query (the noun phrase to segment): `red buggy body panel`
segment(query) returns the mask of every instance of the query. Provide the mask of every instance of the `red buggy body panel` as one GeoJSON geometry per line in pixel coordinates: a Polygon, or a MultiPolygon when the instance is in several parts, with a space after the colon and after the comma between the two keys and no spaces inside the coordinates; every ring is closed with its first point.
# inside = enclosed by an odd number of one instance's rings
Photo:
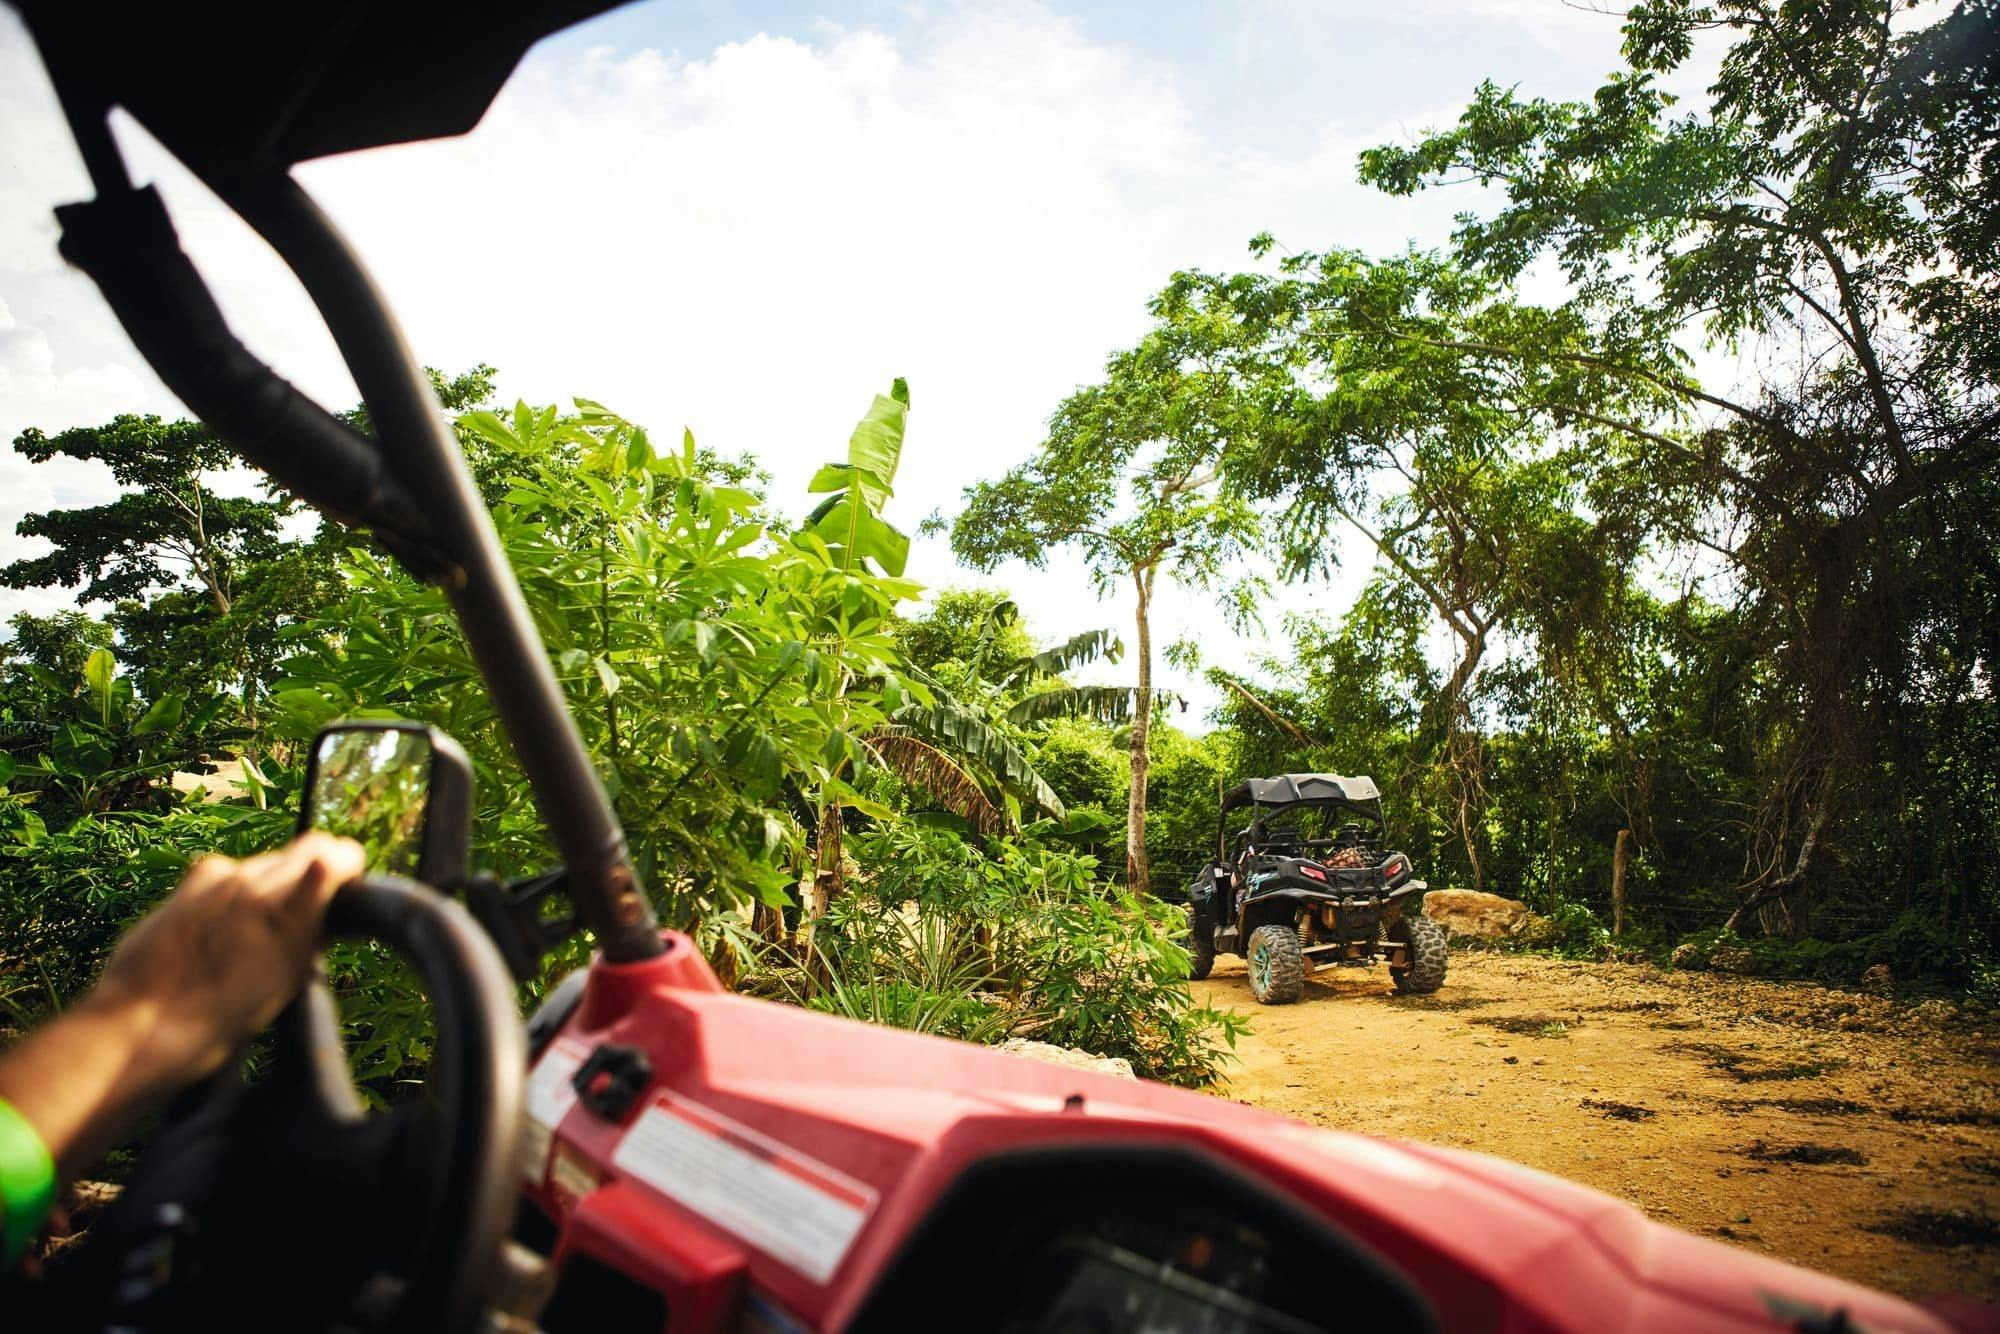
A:
{"type": "Polygon", "coordinates": [[[1466,1153],[1315,1128],[1212,1096],[1030,1061],[974,1045],[876,1027],[727,993],[685,937],[671,934],[662,958],[632,965],[595,964],[575,1011],[538,1058],[531,1081],[530,1110],[551,1125],[537,1133],[528,1195],[557,1225],[557,1265],[585,1255],[662,1294],[673,1332],[731,1328],[750,1309],[765,1328],[845,1328],[941,1194],[970,1166],[1000,1152],[1062,1146],[1168,1144],[1214,1157],[1345,1233],[1420,1290],[1446,1330],[1761,1330],[1801,1328],[1801,1317],[1843,1311],[1859,1330],[1943,1331],[1955,1327],[1926,1308],[1655,1224],[1630,1205],[1518,1165],[1466,1153]],[[616,1124],[576,1101],[569,1075],[604,1043],[641,1048],[651,1060],[651,1082],[616,1124]]]}

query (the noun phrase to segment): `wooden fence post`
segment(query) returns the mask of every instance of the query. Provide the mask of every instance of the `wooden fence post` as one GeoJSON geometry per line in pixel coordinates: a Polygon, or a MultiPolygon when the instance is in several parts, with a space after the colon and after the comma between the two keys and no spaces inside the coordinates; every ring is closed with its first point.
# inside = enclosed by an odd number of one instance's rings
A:
{"type": "Polygon", "coordinates": [[[1629,828],[1621,828],[1617,834],[1614,851],[1612,887],[1613,922],[1611,932],[1613,936],[1622,935],[1625,912],[1625,877],[1629,860],[1632,836],[1629,828]]]}

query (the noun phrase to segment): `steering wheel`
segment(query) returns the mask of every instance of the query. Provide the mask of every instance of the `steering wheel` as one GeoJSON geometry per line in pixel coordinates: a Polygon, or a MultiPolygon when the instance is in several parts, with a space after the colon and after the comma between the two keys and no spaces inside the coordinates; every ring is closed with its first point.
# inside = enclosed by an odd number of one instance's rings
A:
{"type": "Polygon", "coordinates": [[[326,939],[379,942],[413,967],[435,1015],[436,1048],[422,1087],[384,1113],[369,1113],[352,1083],[324,965],[275,1025],[269,1076],[246,1087],[238,1068],[205,1082],[168,1109],[132,1183],[92,1229],[80,1253],[51,1280],[50,1327],[162,1330],[248,1328],[459,1331],[472,1329],[497,1278],[520,1187],[525,1042],[509,977],[493,942],[458,903],[410,879],[373,874],[339,890],[328,908],[326,939]]]}

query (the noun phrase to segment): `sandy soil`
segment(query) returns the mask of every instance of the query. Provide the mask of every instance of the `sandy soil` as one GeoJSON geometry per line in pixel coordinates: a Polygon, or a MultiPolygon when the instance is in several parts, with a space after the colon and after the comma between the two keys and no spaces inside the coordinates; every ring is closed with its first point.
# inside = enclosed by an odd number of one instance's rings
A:
{"type": "Polygon", "coordinates": [[[1938,1001],[1916,1007],[1847,992],[1629,965],[1589,965],[1479,951],[1454,953],[1446,986],[1434,997],[1398,997],[1384,968],[1323,970],[1298,1004],[1263,1008],[1250,997],[1241,959],[1223,958],[1196,997],[1246,1013],[1253,1026],[1223,1094],[1316,1123],[1459,1146],[1516,1160],[1625,1199],[1670,1224],[1913,1297],[1945,1290],[2000,1301],[2000,1025],[1975,1026],[1938,1001]]]}

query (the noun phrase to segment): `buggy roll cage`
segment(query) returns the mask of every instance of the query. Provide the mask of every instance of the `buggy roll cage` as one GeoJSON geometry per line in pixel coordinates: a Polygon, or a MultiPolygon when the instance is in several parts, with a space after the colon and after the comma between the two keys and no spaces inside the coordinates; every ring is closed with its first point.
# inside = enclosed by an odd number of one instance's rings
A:
{"type": "Polygon", "coordinates": [[[1256,808],[1259,820],[1263,811],[1302,808],[1342,809],[1356,813],[1381,825],[1385,823],[1381,807],[1379,790],[1371,778],[1326,774],[1290,774],[1269,778],[1248,778],[1226,792],[1220,798],[1217,835],[1219,856],[1227,859],[1227,813],[1246,806],[1256,808]]]}
{"type": "Polygon", "coordinates": [[[370,0],[320,7],[269,6],[266,0],[223,0],[204,6],[127,6],[111,0],[12,0],[34,38],[97,194],[94,200],[57,208],[63,256],[91,277],[141,353],[169,388],[249,463],[334,520],[370,530],[414,575],[443,589],[561,858],[578,917],[614,963],[650,958],[663,949],[652,909],[631,863],[623,832],[580,736],[491,521],[424,371],[371,278],[339,231],[290,175],[291,165],[314,156],[466,132],[477,122],[527,48],[546,34],[608,7],[606,0],[449,0],[417,6],[370,0]],[[184,251],[156,189],[133,186],[107,123],[113,107],[122,107],[262,237],[291,268],[324,320],[367,408],[373,434],[364,434],[303,395],[238,342],[184,251]]]}

